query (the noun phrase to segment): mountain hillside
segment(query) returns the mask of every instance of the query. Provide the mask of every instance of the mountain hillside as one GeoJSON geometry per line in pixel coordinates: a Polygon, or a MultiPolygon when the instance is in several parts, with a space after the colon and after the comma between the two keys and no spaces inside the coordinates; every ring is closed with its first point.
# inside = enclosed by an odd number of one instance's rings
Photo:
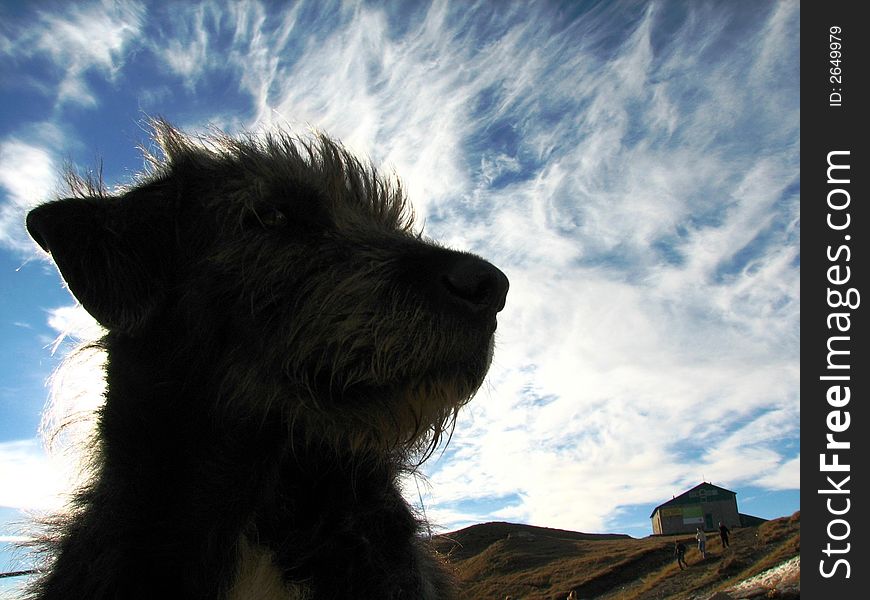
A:
{"type": "MultiPolygon", "coordinates": [[[[591,534],[505,523],[486,523],[435,537],[436,548],[446,557],[461,581],[462,598],[470,600],[557,600],[565,600],[571,591],[575,591],[578,599],[615,600],[651,600],[656,599],[703,600],[798,556],[800,546],[800,516],[798,512],[791,516],[732,530],[730,548],[723,548],[717,533],[708,533],[707,559],[701,558],[693,535],[652,536],[640,539],[618,534],[591,534]],[[681,571],[673,557],[674,540],[681,540],[686,544],[688,568],[681,571]]],[[[795,560],[781,569],[744,584],[737,595],[719,594],[715,599],[761,597],[786,599],[799,597],[799,562],[795,560]],[[786,567],[789,572],[788,578],[781,575],[786,567]]]]}

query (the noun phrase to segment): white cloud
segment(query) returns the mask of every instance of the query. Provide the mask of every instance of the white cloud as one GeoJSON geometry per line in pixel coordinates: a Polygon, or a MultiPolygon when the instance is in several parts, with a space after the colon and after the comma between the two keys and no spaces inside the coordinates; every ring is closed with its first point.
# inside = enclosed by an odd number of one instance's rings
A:
{"type": "Polygon", "coordinates": [[[776,465],[773,469],[758,480],[757,484],[765,488],[775,490],[791,490],[800,488],[800,456],[793,458],[776,465]]]}
{"type": "Polygon", "coordinates": [[[44,510],[56,510],[63,506],[65,488],[68,481],[68,475],[62,462],[48,456],[36,439],[0,442],[0,506],[19,509],[44,510]]]}
{"type": "Polygon", "coordinates": [[[72,5],[63,13],[38,12],[34,23],[21,27],[16,36],[4,49],[6,53],[18,57],[45,56],[51,60],[63,74],[56,86],[57,105],[72,103],[87,106],[95,106],[97,101],[85,78],[86,73],[94,69],[111,79],[118,71],[126,58],[124,51],[127,44],[139,34],[144,13],[143,7],[135,2],[116,3],[106,0],[82,5],[72,5]]]}
{"type": "MultiPolygon", "coordinates": [[[[650,87],[649,13],[613,61],[598,68],[578,66],[576,77],[565,80],[553,76],[555,58],[538,51],[534,59],[545,64],[547,94],[558,96],[564,84],[592,101],[577,121],[561,119],[555,133],[529,130],[528,144],[549,158],[535,178],[494,190],[485,176],[471,202],[485,210],[472,216],[454,198],[444,197],[446,220],[437,227],[460,245],[470,245],[504,268],[513,281],[507,307],[500,319],[499,345],[489,385],[461,418],[447,462],[429,466],[433,489],[426,502],[431,513],[453,519],[462,515],[454,507],[481,495],[519,497],[512,506],[493,515],[555,526],[602,531],[618,497],[621,504],[654,503],[707,477],[737,485],[800,486],[794,475],[797,459],[785,459],[778,443],[798,438],[798,369],[799,273],[795,266],[797,202],[780,203],[786,187],[798,178],[796,155],[787,149],[768,158],[739,156],[727,143],[711,149],[710,139],[738,126],[755,90],[731,87],[721,76],[749,55],[737,55],[708,74],[700,63],[688,85],[712,90],[709,101],[675,107],[678,83],[650,87]],[[677,249],[686,259],[675,265],[661,263],[649,245],[681,227],[685,229],[677,249]],[[719,270],[754,242],[749,263],[727,278],[718,277],[719,270]],[[791,222],[766,245],[756,241],[777,219],[791,222]],[[641,144],[626,145],[632,120],[640,119],[641,144]],[[632,270],[623,275],[623,265],[609,257],[612,252],[623,252],[632,270]],[[551,400],[543,404],[528,401],[528,391],[551,400]],[[688,120],[676,117],[689,108],[688,120]]],[[[501,53],[502,69],[533,77],[520,63],[523,51],[501,53]]],[[[792,123],[773,125],[778,116],[770,113],[764,134],[778,139],[794,132],[792,123]]],[[[450,157],[450,146],[418,132],[416,137],[450,157]]],[[[459,121],[451,145],[455,145],[477,124],[459,121]]],[[[682,57],[676,55],[657,70],[672,78],[682,57]]],[[[470,180],[459,176],[454,194],[466,198],[470,180]]],[[[481,69],[471,58],[457,61],[476,73],[481,69]]],[[[429,72],[427,85],[437,88],[440,81],[429,72]]],[[[459,94],[473,98],[474,92],[459,86],[459,94]]],[[[715,36],[720,26],[713,20],[709,34],[715,36]]],[[[794,48],[781,37],[775,43],[794,48]]],[[[425,106],[443,106],[437,99],[425,106]]]]}
{"type": "Polygon", "coordinates": [[[534,279],[534,270],[514,279],[508,305],[500,320],[499,344],[488,385],[461,416],[447,461],[429,466],[433,490],[427,500],[432,511],[485,494],[499,496],[519,494],[523,501],[502,515],[544,525],[604,532],[616,498],[620,504],[649,503],[670,495],[674,489],[692,486],[705,476],[734,484],[770,479],[781,459],[775,443],[798,435],[799,416],[795,411],[798,373],[792,360],[759,351],[754,340],[695,316],[670,312],[667,304],[628,284],[610,281],[595,271],[575,272],[558,282],[534,279]]]}
{"type": "Polygon", "coordinates": [[[165,46],[155,47],[172,72],[183,77],[190,84],[194,84],[202,74],[204,70],[210,63],[208,49],[208,35],[204,21],[206,17],[204,6],[198,6],[193,14],[193,18],[189,21],[175,21],[176,26],[185,28],[183,30],[174,32],[173,37],[166,42],[165,46]]]}
{"type": "Polygon", "coordinates": [[[57,189],[59,172],[52,154],[45,149],[14,138],[0,139],[0,187],[5,193],[7,201],[0,206],[0,244],[23,253],[32,253],[36,246],[27,235],[24,225],[24,217],[26,210],[47,199],[57,189]]]}

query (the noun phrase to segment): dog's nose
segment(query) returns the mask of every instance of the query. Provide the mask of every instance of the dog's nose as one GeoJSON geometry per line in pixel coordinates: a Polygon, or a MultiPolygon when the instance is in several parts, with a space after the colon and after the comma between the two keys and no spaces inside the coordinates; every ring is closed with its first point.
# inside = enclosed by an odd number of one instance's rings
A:
{"type": "Polygon", "coordinates": [[[467,305],[476,310],[488,310],[501,311],[504,307],[509,284],[508,279],[503,272],[489,262],[471,255],[465,255],[453,264],[443,277],[443,284],[453,297],[461,299],[467,305]]]}

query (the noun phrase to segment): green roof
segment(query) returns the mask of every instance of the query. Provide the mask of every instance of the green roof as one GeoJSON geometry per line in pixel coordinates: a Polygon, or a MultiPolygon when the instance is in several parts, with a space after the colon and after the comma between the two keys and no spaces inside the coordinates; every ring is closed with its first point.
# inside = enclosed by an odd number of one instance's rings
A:
{"type": "Polygon", "coordinates": [[[736,497],[736,493],[732,491],[712,484],[707,482],[702,483],[658,506],[651,512],[650,519],[661,508],[668,506],[677,506],[697,504],[710,501],[718,501],[736,497]]]}

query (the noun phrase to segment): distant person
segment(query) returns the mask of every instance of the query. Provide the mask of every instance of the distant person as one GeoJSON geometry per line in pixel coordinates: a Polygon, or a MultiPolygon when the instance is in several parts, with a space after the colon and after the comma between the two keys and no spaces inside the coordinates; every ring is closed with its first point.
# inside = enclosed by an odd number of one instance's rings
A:
{"type": "Polygon", "coordinates": [[[699,527],[696,530],[696,538],[698,542],[698,547],[700,554],[701,552],[702,559],[706,559],[706,536],[704,531],[699,527]]]}
{"type": "Polygon", "coordinates": [[[681,570],[688,567],[688,565],[685,560],[686,546],[680,541],[675,541],[674,552],[675,557],[681,570]]]}
{"type": "Polygon", "coordinates": [[[720,538],[724,549],[729,547],[729,536],[730,530],[720,521],[718,526],[720,538]]]}

